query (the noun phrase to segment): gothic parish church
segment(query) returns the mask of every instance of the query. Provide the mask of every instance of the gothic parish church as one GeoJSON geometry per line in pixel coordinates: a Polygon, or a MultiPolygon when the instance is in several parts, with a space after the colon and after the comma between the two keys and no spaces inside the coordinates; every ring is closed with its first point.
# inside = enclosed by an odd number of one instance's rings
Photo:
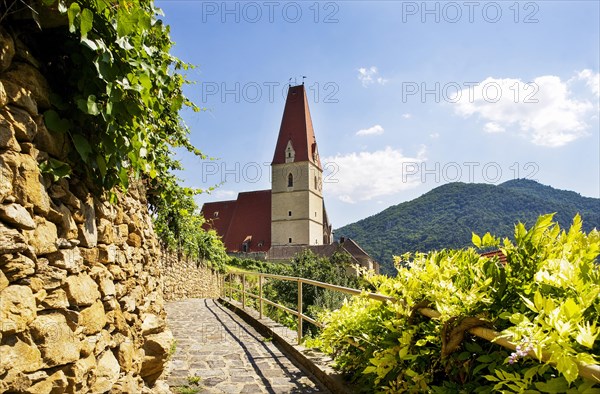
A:
{"type": "Polygon", "coordinates": [[[327,216],[322,192],[323,172],[305,90],[304,85],[289,86],[280,129],[271,166],[272,176],[272,189],[239,193],[236,200],[207,203],[203,205],[202,212],[206,220],[205,228],[214,228],[222,238],[228,253],[237,254],[251,253],[253,257],[260,256],[269,260],[287,260],[303,249],[311,249],[315,254],[328,257],[337,250],[347,251],[353,258],[354,262],[364,267],[378,271],[378,264],[351,239],[341,239],[339,243],[333,241],[332,227],[327,216]]]}

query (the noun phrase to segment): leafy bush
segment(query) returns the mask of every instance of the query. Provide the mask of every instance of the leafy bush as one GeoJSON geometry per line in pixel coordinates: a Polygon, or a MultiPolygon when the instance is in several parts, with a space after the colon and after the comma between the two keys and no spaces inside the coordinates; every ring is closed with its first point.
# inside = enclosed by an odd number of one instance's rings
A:
{"type": "Polygon", "coordinates": [[[596,260],[600,250],[600,236],[595,228],[587,235],[581,231],[581,219],[576,215],[569,232],[561,231],[558,225],[552,222],[552,214],[540,217],[529,231],[521,224],[515,225],[515,242],[505,239],[501,241],[488,233],[482,238],[473,234],[473,241],[477,247],[500,246],[507,259],[505,266],[497,257],[483,257],[473,248],[402,256],[401,260],[408,263],[408,268],[397,263],[398,277],[373,276],[369,279],[376,291],[402,301],[385,303],[357,296],[338,310],[322,317],[327,326],[319,337],[322,349],[334,356],[339,368],[367,391],[390,392],[540,392],[544,393],[575,392],[597,393],[593,382],[582,379],[578,374],[577,363],[599,365],[600,270],[596,260]],[[484,326],[500,332],[519,346],[515,352],[463,332],[469,327],[484,326]],[[441,315],[436,319],[429,319],[416,311],[425,307],[436,309],[441,315]],[[543,352],[549,356],[547,364],[525,355],[529,352],[541,358],[543,352]]]}

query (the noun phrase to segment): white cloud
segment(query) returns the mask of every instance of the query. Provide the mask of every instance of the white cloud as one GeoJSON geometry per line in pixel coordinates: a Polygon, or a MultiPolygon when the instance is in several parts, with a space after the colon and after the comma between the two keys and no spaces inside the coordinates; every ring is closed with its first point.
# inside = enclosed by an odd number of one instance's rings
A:
{"type": "Polygon", "coordinates": [[[236,197],[238,193],[238,192],[230,190],[220,189],[216,189],[215,191],[211,193],[215,198],[222,199],[232,199],[236,197]]]}
{"type": "Polygon", "coordinates": [[[401,118],[408,119],[409,119],[413,116],[409,113],[405,113],[401,115],[403,117],[401,118]]]}
{"type": "Polygon", "coordinates": [[[368,68],[363,67],[358,69],[359,75],[358,73],[358,78],[361,82],[364,87],[367,87],[373,83],[377,83],[381,85],[385,85],[388,81],[388,80],[378,75],[378,70],[376,66],[372,66],[368,68]]]}
{"type": "Polygon", "coordinates": [[[429,134],[429,137],[432,139],[438,139],[440,136],[440,134],[436,132],[434,133],[429,134]]]}
{"type": "Polygon", "coordinates": [[[484,125],[484,131],[488,133],[501,133],[506,131],[506,129],[497,123],[493,122],[489,122],[484,125]]]}
{"type": "Polygon", "coordinates": [[[600,73],[594,73],[589,69],[584,69],[577,74],[577,79],[585,81],[586,84],[590,89],[596,96],[600,96],[600,73]]]}
{"type": "Polygon", "coordinates": [[[356,132],[357,137],[358,136],[375,135],[379,135],[384,133],[384,128],[380,125],[378,124],[366,129],[362,129],[356,132]]]}
{"type": "Polygon", "coordinates": [[[365,201],[399,192],[417,187],[422,182],[419,177],[409,176],[414,168],[418,168],[426,160],[425,156],[426,150],[424,146],[414,157],[405,156],[401,151],[389,147],[382,150],[371,152],[366,151],[343,154],[325,158],[326,168],[333,171],[325,175],[324,180],[325,193],[347,203],[354,203],[358,201],[365,201]]]}
{"type": "Polygon", "coordinates": [[[485,132],[500,132],[504,129],[517,129],[534,144],[542,146],[559,147],[587,135],[589,126],[586,122],[589,113],[593,106],[589,101],[579,98],[574,98],[570,90],[568,81],[563,82],[558,76],[546,75],[535,78],[531,83],[524,82],[519,79],[498,79],[489,77],[474,87],[466,88],[458,92],[447,100],[456,103],[455,112],[465,118],[477,115],[482,119],[488,121],[484,127],[485,132]]]}

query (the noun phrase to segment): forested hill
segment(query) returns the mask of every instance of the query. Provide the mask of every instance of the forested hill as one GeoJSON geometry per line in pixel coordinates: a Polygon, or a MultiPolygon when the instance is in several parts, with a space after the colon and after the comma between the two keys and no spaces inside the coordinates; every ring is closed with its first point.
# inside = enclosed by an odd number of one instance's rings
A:
{"type": "Polygon", "coordinates": [[[390,207],[375,215],[336,230],[336,238],[349,237],[355,240],[373,257],[382,264],[382,273],[395,274],[392,256],[411,251],[427,251],[435,249],[471,246],[471,233],[483,234],[488,231],[495,235],[512,237],[515,223],[520,221],[531,227],[539,215],[556,212],[554,219],[563,227],[569,227],[576,212],[581,214],[583,221],[583,228],[586,232],[595,227],[600,229],[600,199],[584,197],[574,192],[555,189],[530,180],[520,179],[509,181],[498,185],[454,183],[443,185],[413,200],[390,207]]]}

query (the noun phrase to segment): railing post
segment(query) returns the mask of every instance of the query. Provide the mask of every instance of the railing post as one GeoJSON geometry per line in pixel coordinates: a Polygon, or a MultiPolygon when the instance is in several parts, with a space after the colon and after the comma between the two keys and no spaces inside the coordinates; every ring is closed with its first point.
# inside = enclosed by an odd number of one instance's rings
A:
{"type": "Polygon", "coordinates": [[[298,310],[297,308],[298,314],[298,345],[300,345],[302,337],[302,325],[303,327],[302,311],[303,307],[302,302],[303,295],[302,297],[302,283],[301,279],[298,279],[298,306],[297,304],[298,310]]]}
{"type": "Polygon", "coordinates": [[[245,273],[242,273],[242,308],[245,309],[245,273]]]}
{"type": "Polygon", "coordinates": [[[260,273],[259,275],[259,319],[262,319],[263,317],[263,277],[260,273]]]}

